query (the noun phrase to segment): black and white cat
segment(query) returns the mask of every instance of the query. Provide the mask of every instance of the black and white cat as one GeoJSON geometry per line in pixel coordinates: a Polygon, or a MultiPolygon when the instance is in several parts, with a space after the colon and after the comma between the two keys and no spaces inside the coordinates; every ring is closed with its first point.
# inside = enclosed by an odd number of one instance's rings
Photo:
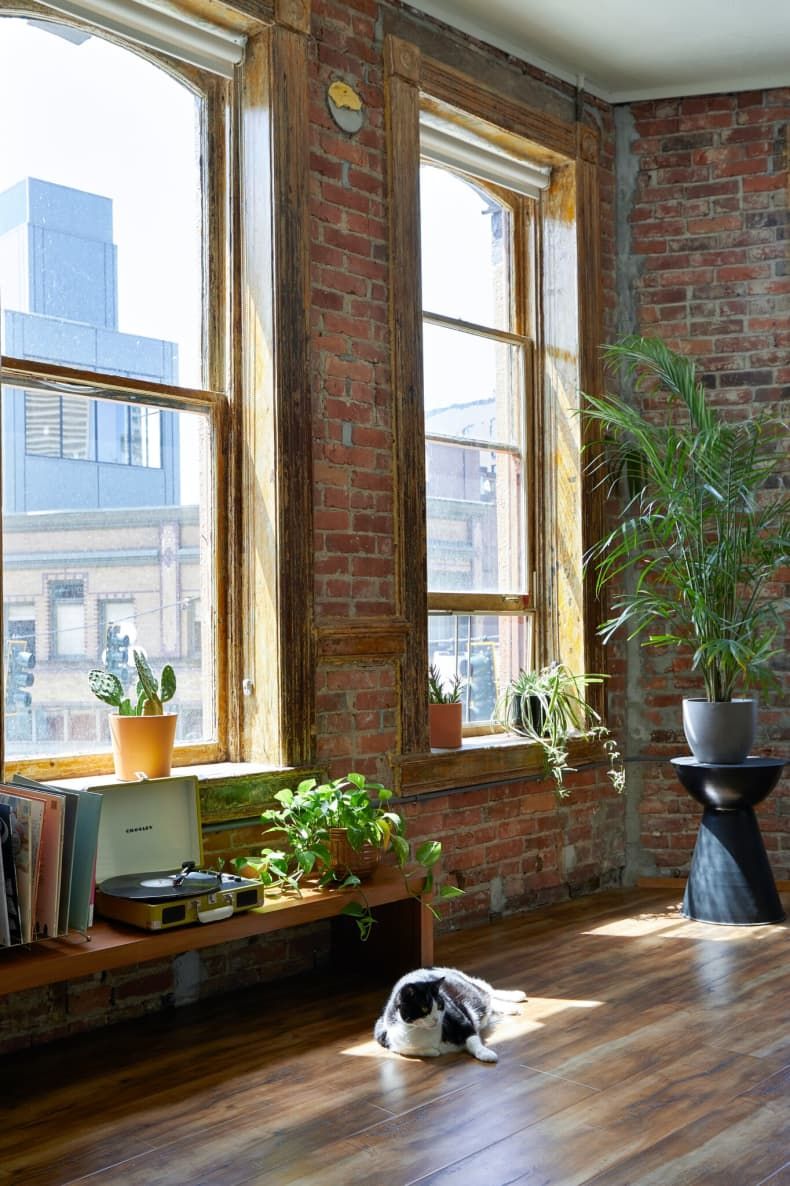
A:
{"type": "Polygon", "coordinates": [[[435,967],[415,970],[405,975],[395,984],[385,1007],[374,1028],[374,1036],[381,1045],[399,1054],[417,1057],[430,1057],[465,1049],[480,1061],[497,1062],[497,1054],[483,1043],[481,1035],[494,1013],[513,1014],[519,1012],[516,1003],[526,1001],[526,994],[519,990],[498,990],[485,981],[452,968],[435,967]]]}

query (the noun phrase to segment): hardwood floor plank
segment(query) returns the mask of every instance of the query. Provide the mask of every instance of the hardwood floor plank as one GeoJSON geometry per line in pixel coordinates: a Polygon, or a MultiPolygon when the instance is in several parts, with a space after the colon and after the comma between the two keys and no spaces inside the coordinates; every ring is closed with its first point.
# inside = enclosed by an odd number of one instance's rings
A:
{"type": "Polygon", "coordinates": [[[13,1103],[0,1133],[1,1186],[446,1186],[759,1186],[786,1186],[790,1085],[787,976],[790,966],[788,927],[726,928],[688,922],[679,916],[677,894],[610,892],[439,940],[437,959],[531,994],[518,1016],[503,1018],[487,1039],[501,1057],[497,1066],[480,1064],[465,1054],[421,1061],[399,1058],[374,1043],[371,1030],[390,985],[322,973],[155,1015],[4,1060],[4,1083],[13,1085],[13,1103]]]}

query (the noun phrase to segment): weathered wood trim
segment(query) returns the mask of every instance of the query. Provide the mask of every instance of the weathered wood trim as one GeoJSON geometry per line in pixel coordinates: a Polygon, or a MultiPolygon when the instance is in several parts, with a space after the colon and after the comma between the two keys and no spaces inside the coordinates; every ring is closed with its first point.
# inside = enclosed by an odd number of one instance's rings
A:
{"type": "Polygon", "coordinates": [[[414,75],[418,51],[389,37],[385,39],[385,107],[387,123],[390,274],[390,320],[393,398],[395,413],[395,451],[394,464],[397,613],[409,625],[399,674],[400,748],[405,753],[427,749],[428,739],[427,695],[420,694],[427,681],[427,568],[421,298],[419,175],[419,92],[414,75]]]}
{"type": "Polygon", "coordinates": [[[244,323],[248,354],[245,372],[245,474],[242,486],[248,498],[243,539],[247,547],[244,596],[246,641],[245,678],[252,681],[252,693],[244,698],[244,758],[294,766],[310,763],[314,746],[315,652],[313,629],[312,469],[311,402],[309,383],[309,276],[307,36],[277,26],[248,44],[242,131],[243,202],[248,212],[256,212],[244,249],[244,323]],[[260,214],[270,208],[271,220],[260,214]]]}
{"type": "Polygon", "coordinates": [[[311,7],[310,0],[274,0],[274,19],[277,25],[297,33],[310,34],[311,7]]]}
{"type": "Polygon", "coordinates": [[[538,147],[572,158],[576,151],[576,131],[574,126],[556,117],[511,99],[489,88],[467,75],[423,55],[420,74],[420,87],[426,94],[485,120],[494,126],[536,143],[538,147]]]}
{"type": "Polygon", "coordinates": [[[322,662],[356,659],[365,660],[402,659],[406,653],[409,625],[404,619],[359,618],[320,622],[316,628],[318,660],[322,662]]]}
{"type": "MultiPolygon", "coordinates": [[[[598,136],[594,129],[579,124],[580,153],[576,163],[579,314],[579,336],[580,342],[579,379],[581,391],[600,392],[603,386],[602,344],[602,280],[598,165],[598,136]]],[[[581,499],[584,510],[582,517],[582,548],[584,554],[604,533],[604,506],[603,491],[589,472],[589,466],[601,437],[600,425],[582,419],[581,499]]],[[[588,673],[605,671],[604,647],[596,631],[597,624],[605,618],[604,605],[595,590],[595,572],[591,569],[584,574],[583,595],[585,630],[584,664],[588,673]]],[[[604,685],[593,685],[588,693],[591,706],[605,718],[606,695],[604,685]]]]}
{"type": "MultiPolygon", "coordinates": [[[[491,745],[466,745],[460,750],[407,755],[392,758],[395,792],[400,795],[423,794],[466,787],[547,777],[543,749],[534,743],[502,739],[491,745]]],[[[586,741],[570,741],[569,757],[575,768],[601,759],[601,746],[586,741]]]]}

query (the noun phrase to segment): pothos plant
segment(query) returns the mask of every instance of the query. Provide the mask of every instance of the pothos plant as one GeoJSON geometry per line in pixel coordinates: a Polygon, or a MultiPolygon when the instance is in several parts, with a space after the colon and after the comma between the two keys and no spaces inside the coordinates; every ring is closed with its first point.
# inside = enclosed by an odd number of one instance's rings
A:
{"type": "Polygon", "coordinates": [[[238,857],[233,862],[237,870],[258,876],[265,886],[287,892],[299,892],[306,878],[314,876],[319,889],[353,889],[357,894],[341,911],[355,920],[362,940],[367,939],[375,922],[365,895],[362,878],[345,868],[334,865],[330,848],[330,829],[345,829],[349,846],[358,852],[367,844],[392,855],[403,874],[407,889],[438,918],[438,911],[429,898],[448,899],[460,896],[464,891],[453,885],[436,886],[434,871],[443,850],[438,840],[424,841],[412,854],[402,815],[391,808],[392,791],[358,773],[352,773],[320,785],[314,777],[300,782],[296,789],[284,788],[273,796],[280,806],[263,811],[261,818],[268,826],[263,835],[275,835],[284,842],[276,847],[264,847],[257,858],[238,857]]]}

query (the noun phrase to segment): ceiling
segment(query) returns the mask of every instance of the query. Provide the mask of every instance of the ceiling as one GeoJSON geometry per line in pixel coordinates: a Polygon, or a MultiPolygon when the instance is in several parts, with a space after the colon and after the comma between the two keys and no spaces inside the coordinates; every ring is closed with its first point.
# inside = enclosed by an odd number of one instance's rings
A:
{"type": "Polygon", "coordinates": [[[790,86],[790,0],[626,0],[408,0],[410,5],[611,102],[790,86]]]}

